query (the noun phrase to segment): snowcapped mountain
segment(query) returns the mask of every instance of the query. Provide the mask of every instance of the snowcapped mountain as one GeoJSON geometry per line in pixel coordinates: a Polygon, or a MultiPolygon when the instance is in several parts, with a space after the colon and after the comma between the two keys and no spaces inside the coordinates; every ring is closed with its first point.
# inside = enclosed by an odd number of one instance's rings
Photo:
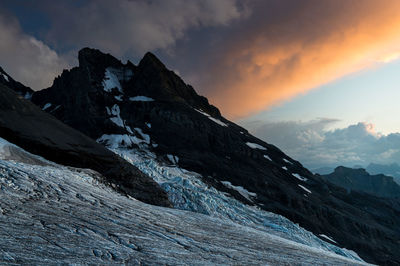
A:
{"type": "MultiPolygon", "coordinates": [[[[164,206],[171,204],[177,209],[205,214],[208,219],[217,219],[265,234],[272,234],[290,241],[357,259],[355,255],[347,250],[354,250],[366,261],[383,264],[400,262],[399,248],[400,230],[395,225],[400,223],[400,207],[367,195],[343,189],[331,184],[319,176],[313,174],[296,161],[286,155],[276,147],[260,140],[249,134],[246,130],[224,118],[216,107],[209,104],[206,98],[198,95],[191,86],[186,84],[173,72],[169,70],[151,53],[147,53],[137,66],[128,61],[125,65],[112,56],[94,49],[84,48],[79,53],[79,66],[65,71],[56,79],[51,87],[33,94],[32,101],[44,111],[107,147],[144,174],[143,178],[132,181],[131,186],[146,180],[146,190],[143,194],[138,187],[134,192],[147,202],[152,198],[158,199],[156,204],[164,206]],[[151,185],[144,176],[149,177],[159,186],[151,185]],[[163,192],[168,196],[168,204],[162,196],[163,192]]],[[[105,168],[68,164],[72,166],[90,168],[107,176],[105,168]]],[[[120,181],[119,188],[126,193],[126,183],[120,181]]],[[[40,150],[29,150],[50,159],[52,155],[40,154],[40,150]]],[[[11,141],[28,150],[30,146],[11,141]]],[[[128,174],[124,174],[122,180],[130,180],[128,174]]],[[[120,176],[110,180],[121,180],[120,176]]],[[[10,141],[10,136],[4,137],[0,136],[10,141]]],[[[67,160],[58,162],[65,164],[67,160]]]]}
{"type": "Polygon", "coordinates": [[[115,185],[117,189],[136,198],[148,203],[164,206],[170,206],[166,193],[150,178],[146,176],[135,167],[130,164],[94,141],[88,137],[64,124],[52,116],[46,113],[26,99],[15,93],[9,88],[0,83],[0,136],[32,153],[37,154],[55,162],[65,165],[82,168],[89,168],[101,173],[104,177],[104,182],[111,183],[115,185]]]}

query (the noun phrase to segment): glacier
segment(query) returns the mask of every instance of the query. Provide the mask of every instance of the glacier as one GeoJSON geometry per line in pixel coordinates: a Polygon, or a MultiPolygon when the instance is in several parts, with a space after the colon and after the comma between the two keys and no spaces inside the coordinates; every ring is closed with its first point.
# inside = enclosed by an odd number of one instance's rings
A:
{"type": "MultiPolygon", "coordinates": [[[[188,171],[178,166],[176,161],[169,160],[172,164],[160,161],[154,153],[149,150],[149,146],[144,143],[138,143],[136,148],[126,146],[112,140],[104,144],[111,150],[135,166],[140,170],[155,180],[168,194],[170,200],[175,208],[204,214],[232,221],[232,222],[247,226],[305,245],[338,254],[342,256],[360,261],[363,261],[355,252],[342,248],[336,246],[324,241],[313,234],[282,216],[262,210],[255,206],[250,206],[242,203],[226,193],[219,191],[203,182],[200,174],[188,171]]],[[[250,192],[254,198],[256,194],[250,192]]],[[[221,183],[226,185],[223,180],[221,183]]]]}
{"type": "Polygon", "coordinates": [[[205,185],[196,173],[189,172],[178,167],[158,162],[153,153],[146,151],[119,148],[114,150],[157,180],[168,193],[176,209],[152,206],[120,194],[100,181],[102,176],[90,169],[80,169],[59,165],[27,152],[5,140],[0,139],[0,222],[0,263],[19,264],[161,264],[189,264],[194,265],[217,264],[242,264],[351,265],[366,265],[355,253],[337,247],[323,241],[281,216],[259,210],[255,207],[242,204],[231,197],[205,185]]]}

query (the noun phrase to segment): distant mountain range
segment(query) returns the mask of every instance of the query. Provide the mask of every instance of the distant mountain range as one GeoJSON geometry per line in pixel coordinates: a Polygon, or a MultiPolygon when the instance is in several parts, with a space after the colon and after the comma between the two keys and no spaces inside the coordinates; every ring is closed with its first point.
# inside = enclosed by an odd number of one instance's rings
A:
{"type": "MultiPolygon", "coordinates": [[[[28,151],[60,164],[76,167],[93,169],[102,175],[102,180],[118,191],[147,203],[215,215],[239,221],[243,220],[229,211],[240,202],[241,206],[251,206],[263,213],[270,212],[282,215],[330,243],[355,251],[366,261],[381,264],[400,263],[399,245],[400,233],[400,206],[396,199],[385,199],[342,188],[311,172],[277,148],[251,135],[243,128],[224,118],[216,107],[209,104],[206,98],[197,94],[194,89],[166,67],[154,54],[147,53],[137,66],[129,61],[125,64],[114,57],[95,49],[85,48],[79,52],[79,66],[63,72],[49,88],[36,92],[15,81],[1,69],[0,82],[0,137],[28,151]],[[219,195],[229,195],[235,202],[224,200],[218,201],[210,195],[210,190],[219,195]],[[164,165],[170,165],[175,170],[167,170],[164,165]]],[[[341,249],[337,249],[337,253],[349,254],[341,249]]],[[[259,226],[268,227],[269,222],[264,222],[259,226]]],[[[260,219],[252,217],[253,224],[260,219]]],[[[250,210],[246,209],[246,218],[250,210]]]]}
{"type": "Polygon", "coordinates": [[[336,168],[333,173],[327,175],[323,175],[327,181],[342,187],[349,191],[354,190],[374,195],[379,197],[396,198],[400,198],[400,187],[397,183],[393,181],[393,177],[383,175],[383,174],[374,175],[370,175],[366,170],[361,168],[359,169],[346,168],[346,167],[341,166],[336,168]]]}
{"type": "MultiPolygon", "coordinates": [[[[393,179],[396,183],[400,185],[400,167],[397,163],[387,164],[379,164],[371,163],[364,169],[370,174],[375,175],[382,174],[393,177],[393,179]]],[[[325,175],[330,174],[334,172],[335,167],[322,167],[311,170],[314,173],[316,173],[321,175],[325,175]]],[[[354,169],[364,168],[365,167],[359,166],[350,167],[354,169]]]]}
{"type": "Polygon", "coordinates": [[[393,177],[394,181],[400,185],[400,166],[396,163],[389,164],[385,165],[386,164],[379,164],[371,163],[366,167],[366,171],[371,174],[384,174],[393,177]]]}

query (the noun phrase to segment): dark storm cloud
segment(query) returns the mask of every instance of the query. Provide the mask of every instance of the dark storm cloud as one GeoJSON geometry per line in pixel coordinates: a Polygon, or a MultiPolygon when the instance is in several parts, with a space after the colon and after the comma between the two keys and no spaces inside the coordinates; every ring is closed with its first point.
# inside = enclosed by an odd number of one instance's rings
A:
{"type": "Polygon", "coordinates": [[[4,11],[1,15],[0,26],[2,42],[0,47],[2,59],[1,64],[15,78],[36,89],[40,89],[50,85],[55,76],[60,73],[62,69],[77,63],[73,58],[81,47],[87,46],[98,48],[119,57],[135,59],[142,56],[146,51],[152,51],[156,50],[167,51],[172,49],[177,40],[186,38],[187,32],[192,29],[199,29],[205,27],[226,26],[233,20],[238,19],[243,15],[235,0],[186,0],[138,0],[134,1],[122,0],[110,1],[106,0],[70,1],[27,1],[16,7],[15,2],[5,0],[4,4],[21,15],[17,18],[22,19],[25,25],[29,25],[29,18],[33,17],[32,23],[37,23],[37,16],[32,16],[28,18],[23,15],[28,9],[44,15],[49,22],[44,25],[40,35],[35,37],[23,32],[16,18],[10,15],[5,19],[4,11]]]}
{"type": "Polygon", "coordinates": [[[52,1],[47,8],[53,22],[52,27],[47,36],[49,40],[59,45],[69,44],[80,47],[87,46],[93,46],[119,56],[128,55],[142,55],[147,51],[153,51],[157,49],[167,49],[174,45],[177,40],[184,38],[189,29],[202,27],[226,25],[242,16],[236,4],[236,0],[193,0],[189,1],[181,0],[138,0],[134,1],[122,0],[115,1],[103,0],[92,0],[80,6],[62,5],[52,1]]]}

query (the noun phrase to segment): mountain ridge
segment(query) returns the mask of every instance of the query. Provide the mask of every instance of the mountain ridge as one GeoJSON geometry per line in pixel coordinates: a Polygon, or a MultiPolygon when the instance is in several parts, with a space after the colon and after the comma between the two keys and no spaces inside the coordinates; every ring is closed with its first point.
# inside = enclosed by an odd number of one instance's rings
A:
{"type": "Polygon", "coordinates": [[[153,180],[145,176],[137,169],[111,152],[81,133],[71,128],[47,113],[43,112],[36,106],[13,91],[9,88],[0,83],[0,137],[1,137],[33,153],[40,155],[49,160],[66,165],[83,168],[90,168],[97,171],[105,177],[105,182],[115,184],[120,192],[136,197],[145,202],[163,206],[171,206],[165,194],[153,180]]]}
{"type": "Polygon", "coordinates": [[[394,181],[393,177],[382,175],[384,174],[370,175],[364,168],[354,169],[341,166],[335,168],[333,173],[327,175],[323,175],[328,181],[339,186],[343,187],[348,190],[355,190],[373,195],[380,197],[400,198],[400,186],[394,181]]]}
{"type": "Polygon", "coordinates": [[[171,160],[182,168],[199,173],[203,182],[221,191],[227,192],[242,202],[283,215],[318,235],[322,234],[332,236],[339,245],[356,251],[367,260],[379,263],[400,261],[396,251],[399,244],[396,240],[400,232],[392,226],[398,222],[400,209],[396,209],[394,204],[376,199],[353,191],[349,195],[346,190],[326,182],[319,175],[314,175],[299,163],[286,155],[276,147],[251,136],[246,130],[222,117],[218,109],[208,103],[206,98],[198,95],[191,86],[186,84],[174,73],[166,68],[153,54],[147,54],[137,66],[129,62],[124,65],[119,60],[85,47],[79,67],[63,72],[50,88],[34,93],[32,101],[39,106],[65,123],[107,146],[116,142],[121,147],[127,149],[150,149],[162,160],[171,160]],[[245,197],[237,188],[242,188],[256,196],[245,197]],[[380,243],[378,248],[364,238],[380,243]],[[86,58],[90,55],[101,58],[86,58]]]}

